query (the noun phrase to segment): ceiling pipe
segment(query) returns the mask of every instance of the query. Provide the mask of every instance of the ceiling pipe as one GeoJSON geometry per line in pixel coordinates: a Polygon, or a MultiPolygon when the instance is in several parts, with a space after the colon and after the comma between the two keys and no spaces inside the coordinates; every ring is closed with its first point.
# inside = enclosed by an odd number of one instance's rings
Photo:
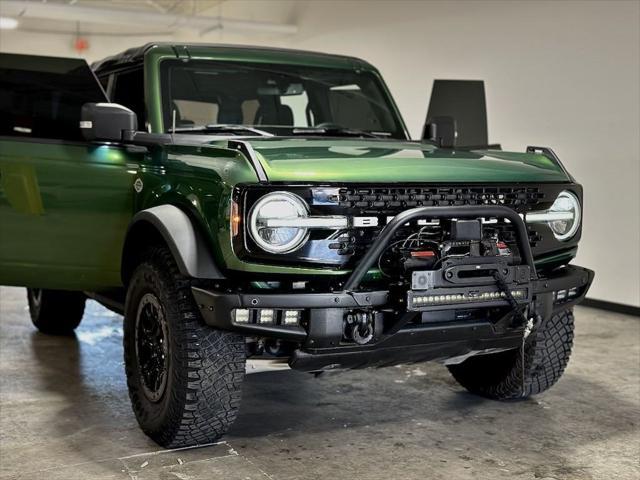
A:
{"type": "Polygon", "coordinates": [[[64,21],[94,23],[110,25],[116,25],[160,27],[176,30],[181,29],[195,30],[201,32],[205,32],[220,29],[234,31],[247,31],[288,35],[297,33],[298,29],[297,25],[257,21],[241,20],[219,17],[197,15],[197,16],[149,11],[105,8],[77,5],[47,3],[19,0],[2,0],[2,16],[33,18],[64,21]]]}

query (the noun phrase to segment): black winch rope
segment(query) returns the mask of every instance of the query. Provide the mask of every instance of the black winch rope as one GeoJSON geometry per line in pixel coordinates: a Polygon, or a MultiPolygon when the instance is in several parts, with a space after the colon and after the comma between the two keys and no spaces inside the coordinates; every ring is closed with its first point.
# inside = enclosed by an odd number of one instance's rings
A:
{"type": "Polygon", "coordinates": [[[527,338],[533,329],[534,323],[534,318],[528,319],[524,312],[526,308],[518,305],[503,277],[499,271],[494,270],[492,274],[493,277],[499,290],[504,293],[506,298],[514,312],[514,320],[519,319],[524,328],[521,347],[520,349],[521,361],[521,396],[524,397],[526,392],[525,377],[525,344],[527,338]]]}

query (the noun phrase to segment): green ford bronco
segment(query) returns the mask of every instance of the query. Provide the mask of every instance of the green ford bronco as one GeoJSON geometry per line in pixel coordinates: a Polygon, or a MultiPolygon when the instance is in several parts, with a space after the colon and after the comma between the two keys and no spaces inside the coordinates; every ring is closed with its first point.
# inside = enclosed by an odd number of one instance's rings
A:
{"type": "Polygon", "coordinates": [[[288,50],[208,45],[154,44],[132,49],[89,66],[83,60],[0,54],[0,284],[27,287],[31,319],[41,332],[69,335],[81,320],[87,296],[124,316],[124,353],[130,401],[142,430],[164,447],[206,444],[225,434],[237,415],[245,373],[284,368],[313,372],[433,360],[443,362],[460,384],[473,393],[500,400],[524,397],[545,391],[558,380],[568,362],[573,340],[573,306],[583,299],[593,279],[592,271],[572,265],[581,233],[582,190],[549,148],[528,147],[526,152],[506,152],[487,143],[483,85],[476,82],[439,81],[435,84],[422,140],[412,141],[387,88],[375,67],[357,58],[288,50]]]}

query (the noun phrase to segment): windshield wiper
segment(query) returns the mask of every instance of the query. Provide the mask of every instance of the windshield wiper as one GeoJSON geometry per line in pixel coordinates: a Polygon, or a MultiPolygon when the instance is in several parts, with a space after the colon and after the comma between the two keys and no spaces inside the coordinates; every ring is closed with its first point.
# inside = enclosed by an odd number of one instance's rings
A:
{"type": "MultiPolygon", "coordinates": [[[[293,127],[292,132],[293,135],[315,135],[338,136],[354,137],[383,138],[390,137],[392,133],[386,132],[374,132],[337,126],[328,126],[326,127],[318,126],[316,127],[293,127]]],[[[211,124],[205,125],[186,127],[180,127],[175,129],[175,133],[230,133],[239,135],[248,133],[262,136],[271,137],[275,135],[268,132],[254,127],[234,124],[211,124]]]]}
{"type": "Polygon", "coordinates": [[[373,132],[364,130],[354,129],[343,127],[335,127],[297,127],[292,130],[292,134],[296,135],[313,134],[332,136],[366,137],[371,138],[376,138],[387,137],[391,135],[389,132],[373,132]]]}
{"type": "Polygon", "coordinates": [[[204,133],[226,133],[241,134],[242,132],[259,135],[260,136],[274,136],[270,133],[256,128],[242,125],[228,124],[212,124],[208,125],[175,128],[175,132],[180,133],[187,133],[191,132],[204,133]]]}

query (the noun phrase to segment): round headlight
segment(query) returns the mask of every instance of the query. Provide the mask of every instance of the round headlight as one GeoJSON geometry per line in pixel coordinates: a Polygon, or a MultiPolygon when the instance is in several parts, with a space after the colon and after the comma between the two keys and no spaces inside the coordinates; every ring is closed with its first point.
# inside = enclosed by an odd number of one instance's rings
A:
{"type": "Polygon", "coordinates": [[[572,193],[565,190],[560,193],[548,212],[552,214],[558,212],[558,219],[549,220],[547,223],[558,240],[566,240],[574,236],[580,226],[581,216],[581,210],[578,198],[572,193]]]}
{"type": "Polygon", "coordinates": [[[296,220],[308,217],[308,205],[298,196],[288,192],[274,192],[263,196],[252,208],[249,215],[249,225],[251,237],[258,246],[267,252],[283,254],[288,253],[298,248],[306,241],[308,231],[305,227],[296,226],[296,220]]]}

